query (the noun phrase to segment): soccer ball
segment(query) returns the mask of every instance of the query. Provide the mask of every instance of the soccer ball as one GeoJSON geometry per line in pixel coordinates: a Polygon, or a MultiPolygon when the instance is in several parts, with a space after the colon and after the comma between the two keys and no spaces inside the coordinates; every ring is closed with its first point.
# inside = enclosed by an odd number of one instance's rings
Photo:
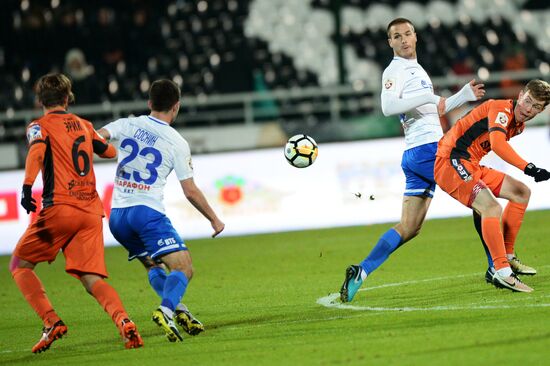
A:
{"type": "Polygon", "coordinates": [[[318,153],[318,148],[314,139],[307,135],[301,133],[290,138],[285,145],[284,154],[289,164],[298,168],[304,168],[313,164],[317,157],[318,153]]]}

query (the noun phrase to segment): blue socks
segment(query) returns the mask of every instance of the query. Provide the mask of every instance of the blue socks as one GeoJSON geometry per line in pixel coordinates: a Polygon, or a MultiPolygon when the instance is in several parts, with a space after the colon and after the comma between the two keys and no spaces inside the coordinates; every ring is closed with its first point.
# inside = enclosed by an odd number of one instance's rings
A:
{"type": "Polygon", "coordinates": [[[164,289],[165,281],[167,277],[166,273],[163,268],[159,267],[152,267],[148,272],[148,276],[149,282],[151,286],[160,298],[162,298],[164,289]]]}
{"type": "Polygon", "coordinates": [[[166,278],[163,292],[161,305],[174,311],[176,307],[179,303],[185,292],[189,281],[183,272],[177,271],[172,271],[166,278]]]}
{"type": "Polygon", "coordinates": [[[386,261],[390,254],[394,251],[401,245],[402,239],[398,232],[393,228],[391,228],[385,233],[381,236],[378,242],[367,257],[360,263],[360,265],[364,271],[368,274],[372,273],[375,270],[384,262],[386,261]]]}

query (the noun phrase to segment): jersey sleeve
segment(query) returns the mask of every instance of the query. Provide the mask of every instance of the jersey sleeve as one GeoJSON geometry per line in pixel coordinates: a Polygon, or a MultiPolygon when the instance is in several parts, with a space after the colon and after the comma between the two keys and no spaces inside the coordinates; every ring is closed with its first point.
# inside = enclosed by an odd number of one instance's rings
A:
{"type": "Polygon", "coordinates": [[[452,110],[457,108],[466,103],[476,101],[477,99],[472,88],[468,82],[460,91],[449,97],[447,99],[445,103],[445,114],[452,110]]]}
{"type": "Polygon", "coordinates": [[[432,103],[438,105],[440,97],[431,93],[426,93],[412,98],[404,99],[402,97],[402,93],[404,85],[404,79],[403,70],[397,69],[387,69],[384,73],[382,79],[381,106],[383,114],[387,116],[405,113],[424,104],[432,103]]]}
{"type": "Polygon", "coordinates": [[[110,140],[119,140],[120,138],[121,131],[122,131],[125,124],[126,118],[122,118],[112,122],[102,127],[108,131],[110,136],[110,140]]]}
{"type": "Polygon", "coordinates": [[[183,138],[176,142],[175,140],[174,168],[177,178],[181,181],[193,177],[193,168],[191,155],[189,145],[183,138]]]}
{"type": "Polygon", "coordinates": [[[42,166],[46,147],[47,132],[41,125],[39,121],[33,121],[27,128],[26,135],[29,148],[25,164],[25,175],[23,184],[32,186],[42,166]]]}
{"type": "Polygon", "coordinates": [[[506,138],[510,122],[513,118],[513,110],[511,105],[505,101],[496,101],[489,107],[488,116],[489,140],[490,140],[491,148],[496,154],[508,163],[523,171],[528,162],[521,158],[508,142],[506,138]]]}
{"type": "Polygon", "coordinates": [[[36,143],[45,143],[48,134],[46,130],[41,125],[40,121],[32,121],[27,128],[26,132],[27,142],[29,147],[36,143]]]}
{"type": "Polygon", "coordinates": [[[94,130],[93,134],[94,138],[92,142],[93,146],[93,150],[99,157],[104,158],[110,159],[116,157],[116,150],[114,146],[105,140],[94,130]]]}

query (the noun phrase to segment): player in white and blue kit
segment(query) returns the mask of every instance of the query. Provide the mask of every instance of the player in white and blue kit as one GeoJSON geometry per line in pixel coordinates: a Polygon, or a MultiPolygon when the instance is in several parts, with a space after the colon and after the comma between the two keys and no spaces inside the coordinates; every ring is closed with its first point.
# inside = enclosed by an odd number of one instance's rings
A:
{"type": "Polygon", "coordinates": [[[416,48],[416,35],[413,24],[405,18],[398,18],[389,23],[387,30],[389,46],[394,50],[394,58],[384,72],[382,78],[381,106],[384,115],[399,115],[404,130],[406,146],[401,165],[406,178],[406,186],[403,200],[401,221],[381,236],[378,242],[369,255],[358,265],[352,265],[347,268],[345,280],[340,291],[341,302],[350,302],[367,276],[377,269],[397,248],[417,235],[421,228],[435,190],[434,169],[435,156],[438,141],[443,135],[439,117],[451,110],[469,101],[476,101],[484,95],[483,84],[476,84],[474,80],[467,84],[457,93],[447,99],[434,94],[432,83],[427,73],[417,61],[416,48]]]}
{"type": "Polygon", "coordinates": [[[118,148],[118,161],[109,226],[113,235],[129,252],[129,260],[137,258],[142,262],[147,270],[150,284],[162,300],[158,309],[153,312],[153,319],[165,332],[171,343],[183,339],[174,323],[174,319],[191,335],[197,334],[204,329],[203,325],[195,319],[181,301],[193,273],[191,258],[186,246],[166,215],[163,202],[164,189],[168,175],[174,170],[183,190],[185,196],[210,222],[214,231],[212,238],[224,230],[224,224],[217,216],[198,187],[194,183],[190,150],[187,142],[170,124],[176,119],[180,105],[180,88],[171,80],[157,80],[151,85],[149,102],[150,114],[137,117],[122,118],[106,125],[98,131],[104,138],[121,141],[118,148]],[[171,270],[167,275],[162,263],[171,270]]]}

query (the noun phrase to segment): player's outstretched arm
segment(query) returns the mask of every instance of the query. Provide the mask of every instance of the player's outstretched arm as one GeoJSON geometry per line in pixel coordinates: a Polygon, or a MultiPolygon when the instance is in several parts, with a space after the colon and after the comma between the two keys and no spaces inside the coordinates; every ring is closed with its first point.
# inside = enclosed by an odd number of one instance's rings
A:
{"type": "Polygon", "coordinates": [[[212,237],[215,237],[224,230],[225,224],[219,219],[202,192],[196,185],[192,177],[180,181],[183,191],[186,197],[193,206],[204,216],[210,221],[211,225],[214,230],[212,237]]]}
{"type": "Polygon", "coordinates": [[[443,100],[444,108],[439,104],[438,111],[440,116],[468,102],[476,101],[480,99],[485,95],[484,84],[480,83],[477,83],[475,79],[472,79],[469,83],[465,84],[461,90],[448,98],[443,100]]]}
{"type": "Polygon", "coordinates": [[[534,178],[535,182],[542,182],[550,179],[550,172],[544,169],[536,167],[533,163],[528,163],[522,159],[506,141],[504,133],[498,131],[490,132],[490,140],[493,151],[500,157],[507,162],[521,170],[527,175],[534,178]]]}
{"type": "Polygon", "coordinates": [[[25,165],[25,176],[22,189],[21,205],[26,210],[27,214],[31,212],[36,212],[36,200],[32,196],[32,186],[43,164],[43,161],[46,148],[46,144],[42,143],[35,143],[30,146],[25,165]]]}
{"type": "Polygon", "coordinates": [[[117,154],[115,147],[109,143],[107,141],[99,132],[94,130],[95,133],[92,141],[93,149],[94,153],[98,155],[99,157],[104,158],[110,159],[111,158],[115,158],[117,154]]]}
{"type": "Polygon", "coordinates": [[[440,101],[440,96],[435,95],[431,93],[428,93],[406,99],[400,98],[394,93],[383,92],[381,98],[381,104],[383,115],[388,116],[395,115],[407,112],[422,105],[431,103],[437,105],[440,101]]]}
{"type": "Polygon", "coordinates": [[[104,128],[100,128],[100,129],[96,131],[96,132],[106,140],[110,140],[111,136],[108,130],[104,128]]]}
{"type": "Polygon", "coordinates": [[[491,146],[492,151],[498,156],[508,163],[516,167],[523,171],[528,163],[522,158],[517,153],[508,142],[504,130],[499,130],[495,129],[489,133],[489,139],[491,146]]]}

